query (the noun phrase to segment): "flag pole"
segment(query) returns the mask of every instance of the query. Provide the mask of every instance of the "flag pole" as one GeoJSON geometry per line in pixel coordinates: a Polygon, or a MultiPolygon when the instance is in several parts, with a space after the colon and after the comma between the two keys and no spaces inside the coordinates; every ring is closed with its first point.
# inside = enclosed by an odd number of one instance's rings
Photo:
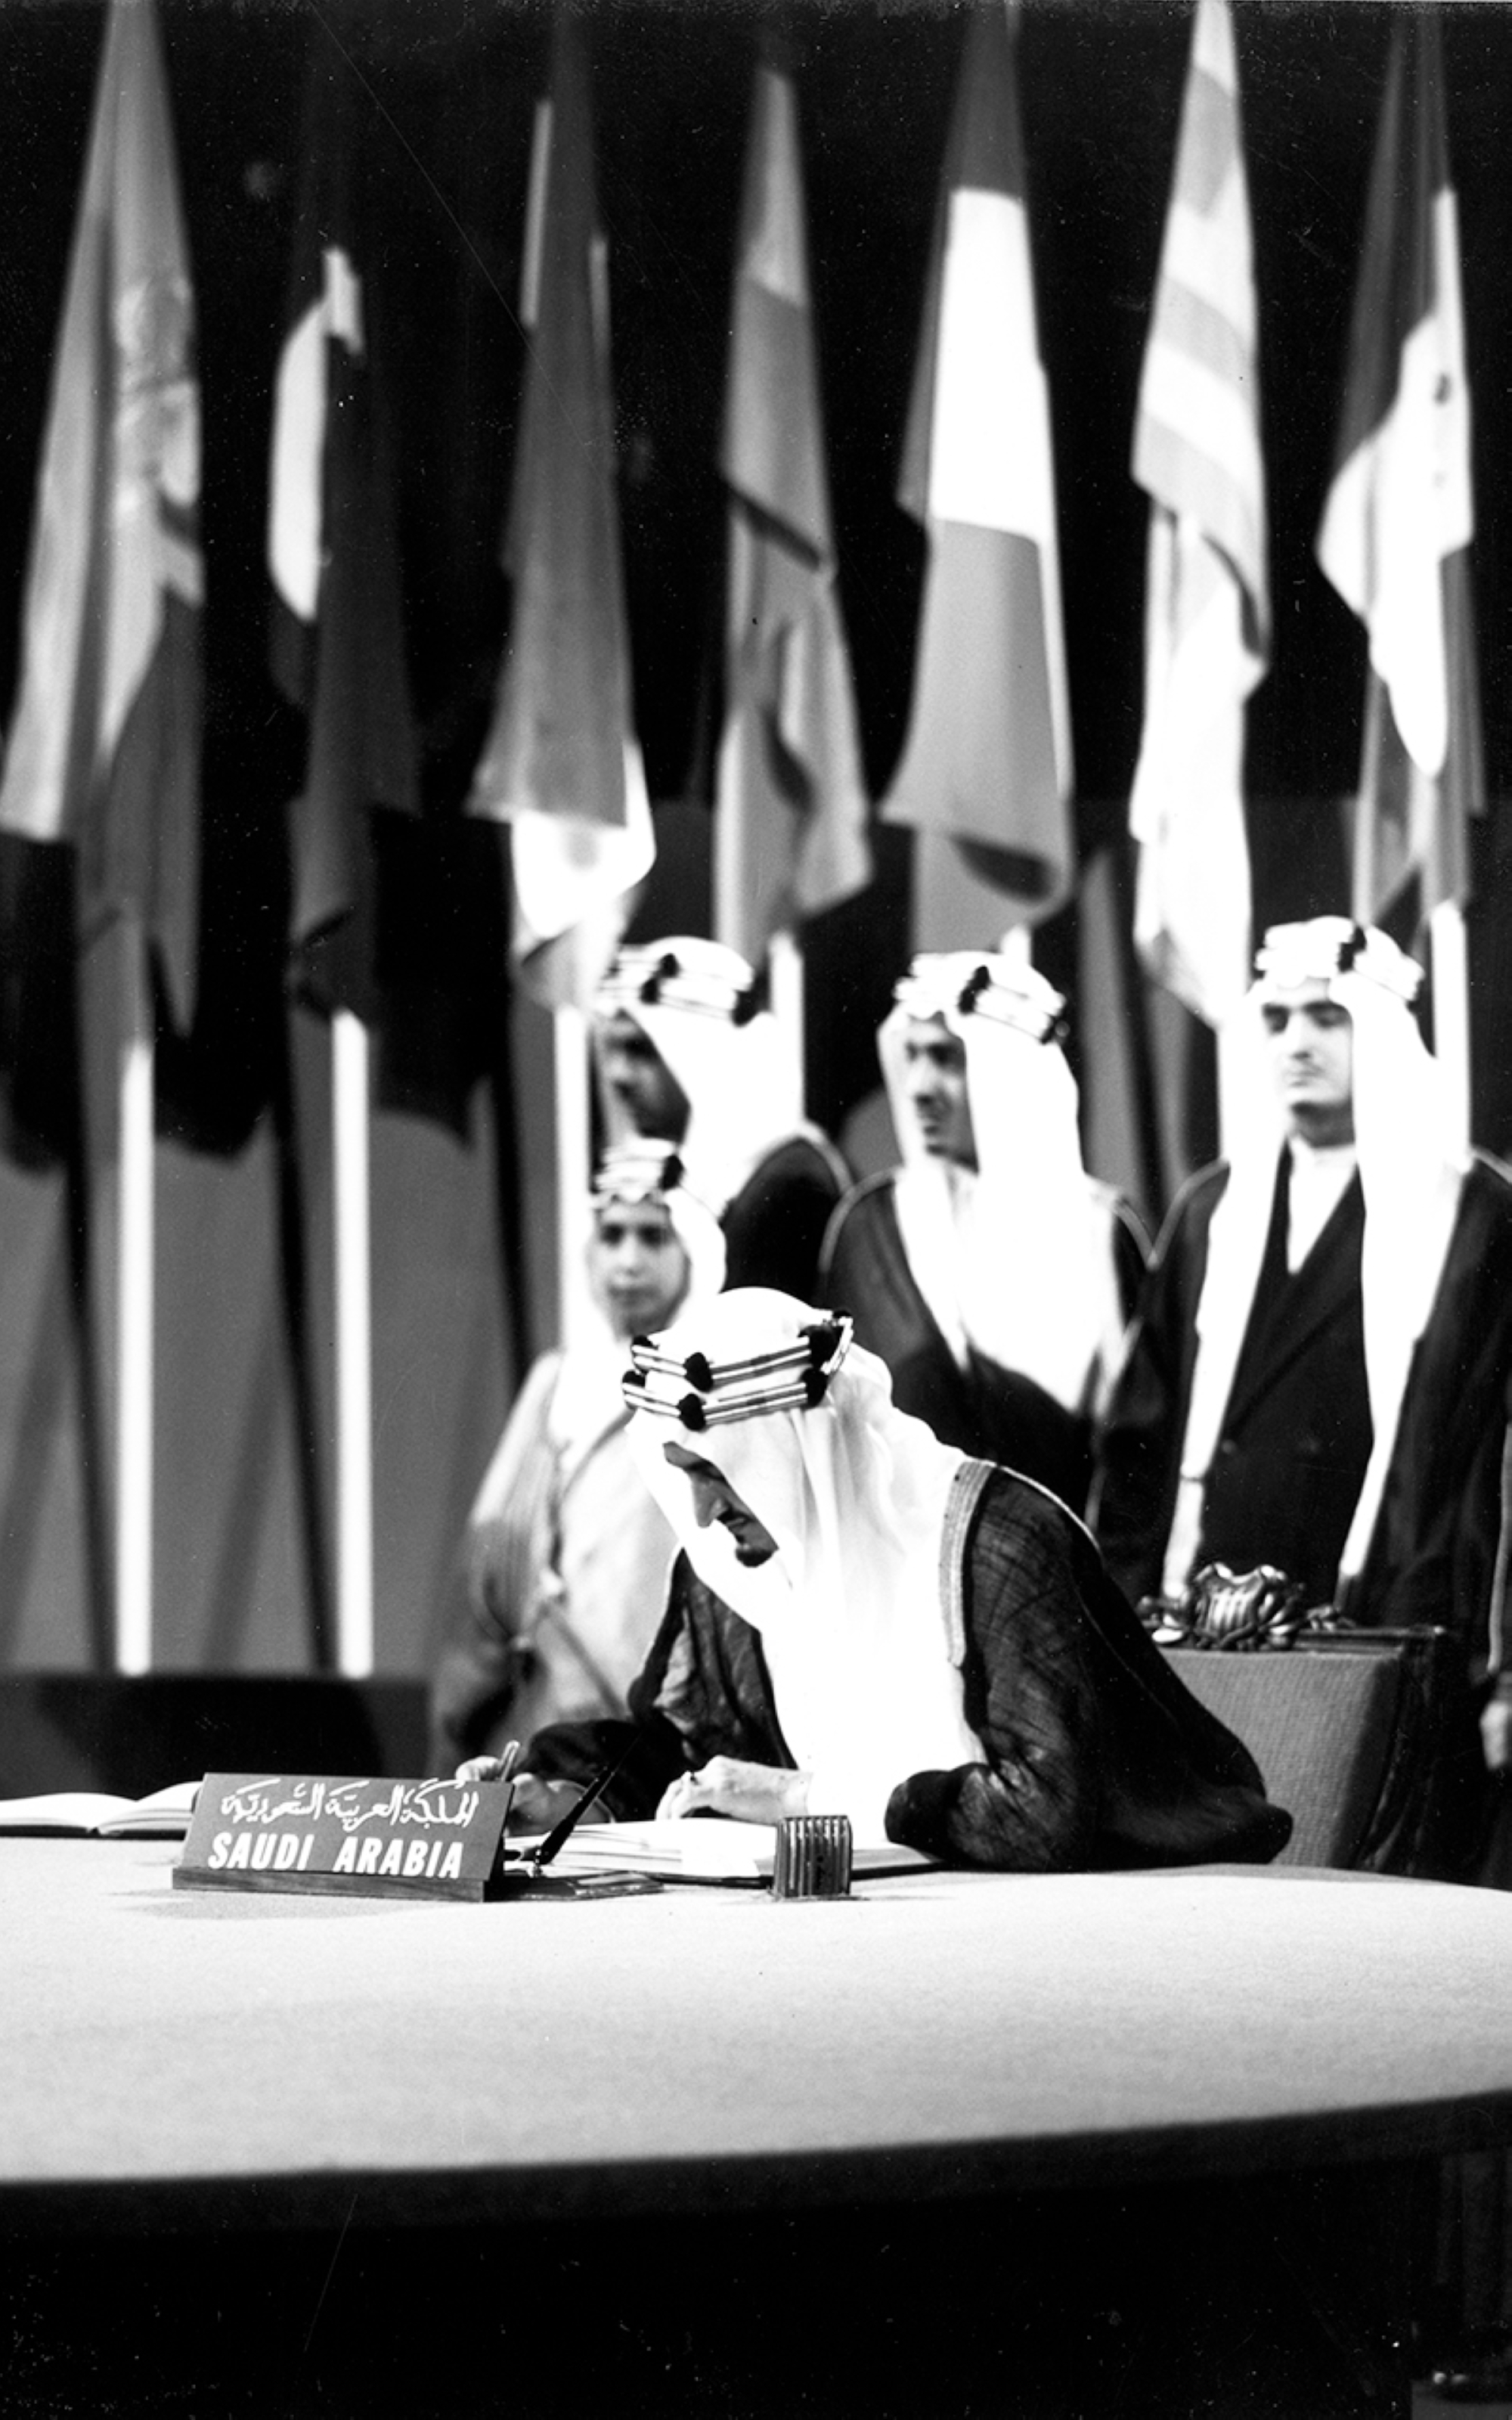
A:
{"type": "Polygon", "coordinates": [[[1454,1141],[1461,1148],[1468,1148],[1472,1139],[1471,1048],[1469,1024],[1468,958],[1463,909],[1453,898],[1435,907],[1429,917],[1435,1053],[1443,1072],[1454,1141]]]}
{"type": "Polygon", "coordinates": [[[335,1306],[338,1669],[346,1677],[365,1678],[374,1668],[369,1068],[369,1038],[363,1022],[349,1010],[337,1009],[332,1016],[332,1183],[335,1306]]]}
{"type": "Polygon", "coordinates": [[[121,992],[118,1063],[118,1149],[116,1473],[116,1664],[119,1673],[146,1674],[152,1662],[153,1337],[154,1288],[154,1047],[147,998],[144,938],[136,916],[127,913],[120,926],[121,992]]]}
{"type": "Polygon", "coordinates": [[[805,961],[802,944],[793,927],[774,931],[768,940],[769,1004],[781,1037],[792,1087],[792,1115],[801,1119],[807,1110],[806,1061],[805,961]]]}
{"type": "Polygon", "coordinates": [[[588,1020],[582,1009],[568,1002],[553,1009],[556,1219],[558,1245],[558,1340],[563,1351],[582,1342],[584,1305],[583,1275],[577,1248],[581,1205],[588,1200],[591,1178],[588,1020]]]}

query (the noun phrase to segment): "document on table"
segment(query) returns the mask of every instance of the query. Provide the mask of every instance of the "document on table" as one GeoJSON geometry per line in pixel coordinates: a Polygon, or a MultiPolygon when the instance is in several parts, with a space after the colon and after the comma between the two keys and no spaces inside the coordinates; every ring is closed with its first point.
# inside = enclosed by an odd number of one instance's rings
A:
{"type": "MultiPolygon", "coordinates": [[[[694,1816],[687,1818],[580,1823],[557,1851],[548,1869],[567,1876],[616,1869],[656,1874],[666,1880],[758,1885],[771,1880],[776,1856],[777,1826],[694,1816]]],[[[936,1862],[920,1852],[888,1841],[855,1843],[852,1871],[858,1877],[926,1869],[936,1862]]],[[[527,1861],[537,1842],[530,1837],[511,1838],[509,1850],[527,1861]]]]}

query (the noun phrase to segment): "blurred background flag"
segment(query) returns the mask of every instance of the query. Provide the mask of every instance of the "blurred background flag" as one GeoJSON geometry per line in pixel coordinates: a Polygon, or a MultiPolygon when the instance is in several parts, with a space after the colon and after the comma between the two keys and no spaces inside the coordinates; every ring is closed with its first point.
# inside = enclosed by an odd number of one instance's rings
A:
{"type": "MultiPolygon", "coordinates": [[[[1068,809],[1072,774],[1048,397],[1039,353],[1016,82],[1017,8],[989,0],[967,16],[899,498],[928,532],[929,547],[908,738],[884,810],[886,819],[951,839],[1001,894],[1003,922],[1030,923],[1050,914],[1069,894],[1073,864],[1068,809]]],[[[921,932],[920,946],[943,945],[921,932]]]]}
{"type": "Polygon", "coordinates": [[[383,376],[381,310],[373,272],[376,249],[363,196],[364,126],[356,67],[313,19],[307,67],[301,194],[274,403],[269,545],[274,598],[271,649],[275,677],[309,724],[303,784],[291,809],[292,882],[291,939],[318,1004],[374,1015],[373,809],[417,809],[417,752],[405,647],[393,455],[383,376]]]}
{"type": "Polygon", "coordinates": [[[758,965],[771,937],[861,891],[872,876],[867,797],[845,637],[840,609],[810,287],[795,87],[782,61],[764,54],[756,68],[733,296],[733,332],[719,466],[730,491],[726,713],[718,758],[715,847],[717,937],[758,965]]]}
{"type": "Polygon", "coordinates": [[[618,942],[634,892],[654,862],[655,842],[640,755],[632,735],[632,681],[616,496],[606,251],[597,223],[588,66],[581,23],[566,9],[555,19],[549,102],[538,112],[531,189],[522,318],[532,334],[515,461],[505,561],[513,584],[513,620],[489,735],[472,781],[470,812],[511,824],[515,906],[512,954],[527,990],[548,1005],[584,1005],[618,942]]]}
{"type": "Polygon", "coordinates": [[[1270,623],[1251,229],[1242,157],[1235,47],[1227,0],[1197,0],[1171,195],[1139,391],[1134,446],[1134,477],[1149,494],[1145,718],[1130,807],[1131,830],[1139,845],[1134,939],[1148,970],[1198,1016],[1216,1026],[1247,986],[1252,908],[1242,789],[1246,700],[1266,670],[1270,623]]]}
{"type": "Polygon", "coordinates": [[[204,573],[198,539],[200,432],[192,285],[154,0],[114,0],[105,35],[51,390],[25,594],[21,686],[0,793],[0,827],[33,842],[72,841],[78,851],[81,923],[86,938],[113,916],[128,912],[156,947],[175,1020],[190,1024],[195,986],[200,751],[200,628],[204,573]]]}
{"type": "Polygon", "coordinates": [[[374,1655],[369,1030],[379,1018],[377,812],[416,814],[419,802],[417,750],[406,651],[393,457],[377,271],[380,256],[369,197],[376,111],[355,60],[316,16],[309,23],[301,194],[275,400],[268,544],[274,596],[271,650],[275,677],[307,720],[304,782],[291,807],[292,895],[290,939],[301,995],[331,1016],[338,1668],[352,1676],[371,1670],[374,1655]]]}
{"type": "Polygon", "coordinates": [[[1390,922],[1400,910],[1407,939],[1443,904],[1462,901],[1468,886],[1466,815],[1484,811],[1480,716],[1469,564],[1473,520],[1456,197],[1449,178],[1440,26],[1432,12],[1411,12],[1393,24],[1387,81],[1368,195],[1335,459],[1316,551],[1324,572],[1367,629],[1369,658],[1365,737],[1355,826],[1354,913],[1363,921],[1390,922]]]}
{"type": "Polygon", "coordinates": [[[190,1026],[196,989],[203,568],[199,546],[200,431],[191,282],[162,58],[152,0],[114,0],[106,28],[50,397],[26,593],[21,695],[0,794],[0,826],[32,843],[72,841],[77,850],[80,927],[86,940],[117,918],[124,925],[116,1047],[115,1659],[123,1671],[145,1671],[152,1659],[154,1239],[154,1033],[139,937],[154,948],[173,1016],[190,1026]]]}

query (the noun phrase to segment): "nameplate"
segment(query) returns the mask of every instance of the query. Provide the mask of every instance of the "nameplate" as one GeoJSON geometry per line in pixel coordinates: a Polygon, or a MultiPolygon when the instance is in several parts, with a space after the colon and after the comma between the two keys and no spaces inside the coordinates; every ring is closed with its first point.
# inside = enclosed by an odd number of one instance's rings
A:
{"type": "Polygon", "coordinates": [[[172,1878],[175,1887],[481,1900],[493,1894],[513,1785],[435,1779],[399,1780],[257,1774],[207,1775],[172,1878]]]}

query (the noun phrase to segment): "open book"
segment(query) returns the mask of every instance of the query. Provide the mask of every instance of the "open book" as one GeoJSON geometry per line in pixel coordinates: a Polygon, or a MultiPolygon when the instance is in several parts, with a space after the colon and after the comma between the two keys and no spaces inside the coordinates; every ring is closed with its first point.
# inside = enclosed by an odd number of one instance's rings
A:
{"type": "MultiPolygon", "coordinates": [[[[614,1869],[651,1873],[673,1881],[757,1884],[770,1881],[775,1862],[777,1832],[775,1825],[695,1816],[691,1818],[580,1823],[564,1842],[546,1870],[564,1876],[593,1874],[614,1869]]],[[[856,1841],[854,1848],[853,1871],[856,1877],[926,1869],[935,1862],[922,1853],[895,1843],[856,1841]]],[[[533,1838],[514,1838],[507,1844],[509,1851],[528,1859],[537,1842],[533,1838]]]]}
{"type": "Polygon", "coordinates": [[[78,1790],[0,1801],[0,1833],[54,1834],[103,1837],[147,1837],[180,1838],[186,1836],[199,1786],[198,1780],[176,1784],[136,1800],[103,1792],[78,1790]]]}

